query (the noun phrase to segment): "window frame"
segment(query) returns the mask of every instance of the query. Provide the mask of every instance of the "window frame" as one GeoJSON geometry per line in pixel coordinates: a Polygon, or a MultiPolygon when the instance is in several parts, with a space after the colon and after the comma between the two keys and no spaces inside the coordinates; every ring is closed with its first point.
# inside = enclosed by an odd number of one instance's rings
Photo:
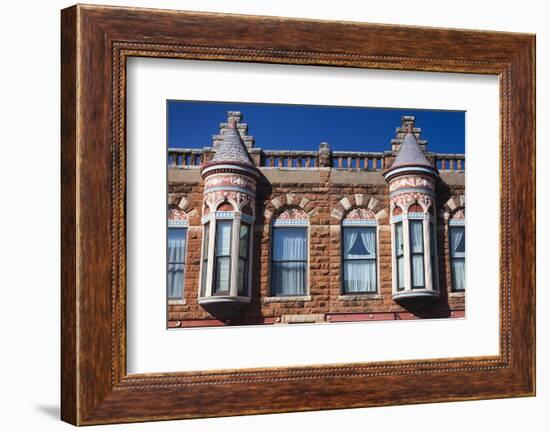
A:
{"type": "Polygon", "coordinates": [[[405,264],[405,250],[404,227],[404,223],[401,217],[393,223],[394,229],[394,234],[395,242],[394,246],[395,260],[396,268],[395,266],[396,276],[396,292],[402,292],[406,290],[405,264]],[[401,242],[402,246],[401,255],[398,254],[397,245],[398,244],[397,237],[397,229],[399,225],[401,232],[401,242]],[[400,272],[399,265],[399,259],[402,259],[403,264],[402,273],[403,285],[399,287],[399,276],[400,272]]]}
{"type": "MultiPolygon", "coordinates": [[[[408,217],[409,231],[409,254],[410,276],[410,290],[422,290],[427,289],[426,284],[425,257],[424,224],[424,214],[421,220],[413,217],[408,217]],[[415,277],[413,261],[415,256],[421,256],[422,260],[422,275],[423,285],[414,285],[414,279],[415,277]],[[413,252],[412,234],[413,230],[411,227],[415,224],[420,225],[421,229],[421,252],[413,252]]],[[[408,216],[409,216],[416,213],[409,213],[408,216]]],[[[432,250],[432,244],[430,244],[430,250],[432,250]]]]}
{"type": "Polygon", "coordinates": [[[231,293],[232,273],[233,263],[232,248],[234,224],[234,219],[216,219],[214,245],[212,280],[212,285],[211,296],[229,296],[231,293]],[[217,290],[217,272],[219,263],[218,262],[219,258],[224,258],[229,259],[228,290],[217,290]],[[227,223],[230,227],[229,232],[228,251],[227,255],[217,256],[218,230],[221,223],[227,223]]]}
{"type": "Polygon", "coordinates": [[[342,223],[340,236],[341,240],[340,248],[341,252],[341,287],[340,289],[341,295],[349,295],[353,296],[362,295],[377,295],[380,289],[379,282],[379,270],[378,266],[379,262],[378,228],[376,220],[361,220],[356,222],[352,222],[348,220],[344,220],[342,223]],[[348,292],[345,288],[345,263],[348,261],[364,261],[368,262],[374,260],[375,270],[375,291],[368,291],[348,292]],[[375,236],[375,254],[374,258],[370,258],[346,259],[345,256],[344,246],[345,230],[347,229],[373,229],[375,236]]]}
{"type": "Polygon", "coordinates": [[[283,298],[304,297],[309,295],[309,277],[310,255],[309,244],[310,246],[310,236],[309,221],[307,220],[282,220],[275,218],[271,225],[270,236],[271,242],[269,262],[269,282],[268,297],[283,298]],[[294,260],[274,261],[275,233],[277,228],[305,229],[305,242],[306,260],[294,260]],[[304,284],[303,292],[299,294],[283,295],[279,294],[275,294],[275,282],[274,278],[275,274],[274,269],[274,263],[279,263],[282,262],[296,262],[305,263],[304,284]]]}
{"type": "Polygon", "coordinates": [[[448,233],[449,255],[449,260],[451,279],[451,292],[456,293],[464,293],[466,290],[466,270],[465,266],[466,262],[466,250],[463,252],[464,256],[460,257],[455,257],[453,256],[451,231],[457,228],[461,228],[464,233],[464,241],[466,241],[466,228],[464,220],[454,220],[450,219],[448,227],[448,233]],[[464,289],[457,289],[455,285],[453,263],[455,261],[462,261],[464,264],[464,289]]]}
{"type": "Polygon", "coordinates": [[[166,261],[166,296],[167,302],[180,301],[184,299],[185,295],[185,285],[186,267],[188,244],[188,238],[189,232],[187,220],[168,220],[166,234],[166,254],[167,252],[166,261]],[[179,262],[173,262],[169,260],[169,247],[168,243],[169,239],[170,231],[176,231],[178,230],[185,230],[184,239],[185,243],[183,253],[183,261],[179,262]],[[181,291],[181,295],[177,296],[170,296],[170,291],[169,287],[168,274],[170,265],[179,265],[179,264],[183,265],[183,270],[181,291]]]}
{"type": "Polygon", "coordinates": [[[237,296],[249,296],[249,292],[250,288],[249,284],[249,269],[251,253],[251,233],[252,225],[242,220],[241,220],[239,224],[239,242],[238,246],[237,267],[237,296]],[[246,255],[244,258],[241,254],[241,241],[242,243],[241,231],[245,226],[247,230],[245,244],[246,255]],[[243,281],[243,290],[240,289],[239,276],[239,265],[242,260],[244,260],[243,281]]]}

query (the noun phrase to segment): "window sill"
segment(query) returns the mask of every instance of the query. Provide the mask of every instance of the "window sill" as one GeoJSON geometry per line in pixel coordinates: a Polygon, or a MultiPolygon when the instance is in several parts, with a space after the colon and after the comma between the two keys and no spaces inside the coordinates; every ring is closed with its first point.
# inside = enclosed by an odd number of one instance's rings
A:
{"type": "Polygon", "coordinates": [[[370,293],[366,293],[364,294],[347,294],[341,295],[337,298],[342,301],[348,301],[369,300],[383,300],[382,295],[378,294],[370,293]]]}
{"type": "Polygon", "coordinates": [[[449,297],[463,297],[465,296],[465,292],[463,291],[459,291],[461,292],[449,292],[449,297]]]}
{"type": "Polygon", "coordinates": [[[168,299],[168,305],[186,305],[186,300],[184,299],[168,299]]]}
{"type": "Polygon", "coordinates": [[[302,302],[311,301],[313,297],[309,296],[277,296],[273,297],[264,297],[261,301],[265,303],[278,302],[296,302],[294,301],[302,302]]]}

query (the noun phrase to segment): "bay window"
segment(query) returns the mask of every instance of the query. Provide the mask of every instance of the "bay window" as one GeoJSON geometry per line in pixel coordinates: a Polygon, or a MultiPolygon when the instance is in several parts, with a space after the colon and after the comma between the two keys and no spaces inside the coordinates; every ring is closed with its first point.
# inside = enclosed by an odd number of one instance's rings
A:
{"type": "Polygon", "coordinates": [[[240,211],[227,211],[214,211],[202,218],[203,224],[203,241],[201,263],[201,287],[199,295],[199,303],[213,315],[223,320],[230,317],[243,306],[250,302],[251,295],[250,288],[251,266],[249,262],[252,239],[252,227],[255,217],[240,211]]]}
{"type": "Polygon", "coordinates": [[[412,204],[407,212],[402,211],[401,208],[396,207],[391,218],[392,230],[393,258],[393,291],[395,300],[413,301],[415,297],[419,300],[423,298],[427,299],[439,296],[437,278],[437,252],[435,232],[435,217],[429,212],[424,211],[418,204],[412,204]]]}

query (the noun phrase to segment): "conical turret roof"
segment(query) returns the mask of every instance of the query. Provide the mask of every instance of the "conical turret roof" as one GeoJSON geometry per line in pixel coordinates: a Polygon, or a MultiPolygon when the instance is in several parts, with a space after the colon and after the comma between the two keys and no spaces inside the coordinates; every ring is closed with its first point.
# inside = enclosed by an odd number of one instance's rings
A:
{"type": "Polygon", "coordinates": [[[414,134],[410,130],[405,137],[400,149],[394,162],[392,168],[407,166],[424,166],[432,168],[433,166],[428,160],[420,147],[414,134]]]}
{"type": "Polygon", "coordinates": [[[252,161],[237,129],[234,122],[230,122],[223,136],[223,140],[219,145],[215,152],[215,154],[209,164],[218,164],[222,163],[227,164],[235,163],[241,165],[256,167],[252,161]]]}
{"type": "Polygon", "coordinates": [[[426,173],[436,176],[438,175],[437,171],[427,158],[419,144],[415,135],[413,132],[412,125],[409,125],[407,132],[404,138],[397,155],[391,167],[384,174],[386,180],[389,180],[396,175],[416,171],[420,173],[426,173]]]}

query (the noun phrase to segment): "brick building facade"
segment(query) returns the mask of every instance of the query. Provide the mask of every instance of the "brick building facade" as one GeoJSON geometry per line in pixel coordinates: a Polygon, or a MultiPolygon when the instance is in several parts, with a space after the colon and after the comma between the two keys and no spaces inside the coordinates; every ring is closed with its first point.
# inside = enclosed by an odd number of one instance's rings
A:
{"type": "Polygon", "coordinates": [[[452,317],[463,317],[465,301],[464,276],[464,155],[430,153],[413,116],[405,116],[387,150],[382,152],[332,152],[328,143],[321,143],[318,151],[269,151],[256,147],[240,112],[228,112],[228,122],[220,124],[220,133],[213,136],[213,146],[199,150],[169,149],[168,190],[168,327],[335,322],[452,317]]]}

